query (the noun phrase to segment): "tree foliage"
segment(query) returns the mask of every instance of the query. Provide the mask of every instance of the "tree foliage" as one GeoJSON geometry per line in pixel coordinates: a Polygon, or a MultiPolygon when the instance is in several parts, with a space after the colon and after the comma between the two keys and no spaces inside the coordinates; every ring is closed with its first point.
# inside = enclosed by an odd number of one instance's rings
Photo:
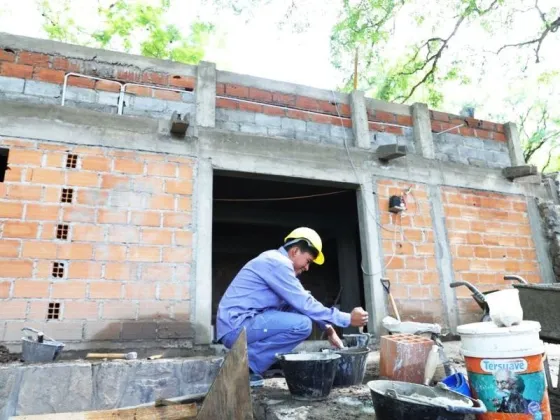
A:
{"type": "Polygon", "coordinates": [[[145,56],[171,60],[191,64],[196,64],[204,57],[204,53],[208,40],[214,29],[213,25],[203,22],[195,22],[191,25],[189,33],[184,34],[177,26],[166,23],[166,15],[169,11],[170,5],[170,0],[161,0],[153,5],[143,1],[115,0],[105,6],[100,4],[97,10],[97,19],[91,19],[99,24],[94,29],[86,28],[73,18],[72,7],[77,5],[69,0],[60,1],[56,4],[49,0],[41,0],[38,5],[45,20],[43,26],[50,39],[58,40],[82,45],[119,50],[126,52],[136,52],[145,56]]]}
{"type": "Polygon", "coordinates": [[[560,138],[560,109],[557,98],[560,76],[557,70],[559,49],[560,5],[553,0],[442,0],[428,3],[420,0],[343,0],[342,13],[332,32],[331,41],[332,63],[346,74],[343,85],[350,90],[353,80],[353,58],[357,49],[360,55],[358,84],[370,95],[382,100],[405,103],[426,102],[433,108],[449,110],[451,106],[477,105],[485,117],[515,120],[520,126],[527,159],[539,159],[543,167],[553,168],[558,156],[551,156],[560,138]],[[496,96],[502,97],[502,109],[497,110],[496,96]],[[501,89],[491,83],[497,80],[501,83],[501,89]],[[493,101],[494,109],[486,104],[493,101]]]}

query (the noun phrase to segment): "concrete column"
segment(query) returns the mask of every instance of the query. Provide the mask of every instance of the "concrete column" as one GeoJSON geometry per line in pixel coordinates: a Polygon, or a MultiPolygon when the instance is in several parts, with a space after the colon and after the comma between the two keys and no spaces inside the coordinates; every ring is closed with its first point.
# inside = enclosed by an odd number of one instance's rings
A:
{"type": "Polygon", "coordinates": [[[196,126],[201,127],[207,127],[211,128],[215,127],[216,92],[216,85],[217,81],[216,76],[216,66],[214,63],[204,62],[200,62],[197,68],[197,77],[195,94],[196,98],[196,126]]]}
{"type": "Polygon", "coordinates": [[[550,177],[545,177],[543,180],[544,185],[547,192],[549,196],[551,201],[556,205],[560,205],[560,198],[557,185],[556,184],[555,179],[554,179],[550,177]]]}
{"type": "Polygon", "coordinates": [[[510,158],[511,162],[511,166],[518,166],[526,164],[523,153],[517,127],[515,123],[509,122],[504,125],[505,133],[507,141],[510,158]]]}
{"type": "Polygon", "coordinates": [[[383,273],[383,256],[382,252],[381,239],[378,222],[380,219],[378,212],[377,200],[375,199],[376,187],[374,179],[371,176],[370,179],[362,184],[357,193],[358,211],[363,272],[365,298],[366,304],[366,309],[369,315],[368,331],[379,336],[382,332],[382,320],[387,314],[385,302],[384,290],[380,280],[383,273]]]}
{"type": "Polygon", "coordinates": [[[195,230],[194,251],[194,293],[195,299],[191,306],[194,316],[195,344],[210,344],[213,340],[212,317],[212,221],[213,199],[213,170],[210,161],[199,158],[196,179],[195,209],[195,217],[194,224],[195,230]]]}
{"type": "Polygon", "coordinates": [[[530,196],[526,196],[528,215],[533,241],[534,241],[541,278],[543,283],[554,283],[556,278],[553,268],[553,264],[550,255],[549,248],[549,244],[544,231],[542,218],[535,198],[530,196]]]}
{"type": "Polygon", "coordinates": [[[423,157],[429,159],[435,159],[435,148],[432,134],[430,114],[427,104],[419,103],[414,103],[412,106],[413,128],[413,138],[417,152],[423,157]]]}
{"type": "MultiPolygon", "coordinates": [[[[345,312],[351,312],[352,309],[361,305],[360,298],[360,285],[361,277],[358,271],[358,263],[356,257],[356,245],[354,237],[348,230],[343,230],[337,236],[337,251],[340,283],[343,288],[341,293],[340,306],[341,310],[345,312]]],[[[345,333],[358,333],[357,327],[350,327],[344,330],[345,333]]]]}
{"type": "Polygon", "coordinates": [[[457,304],[455,292],[449,285],[454,281],[454,272],[451,253],[445,223],[445,215],[443,205],[441,198],[441,191],[439,186],[430,185],[428,189],[431,206],[431,217],[433,226],[437,265],[440,282],[441,294],[448,325],[452,332],[456,333],[458,322],[458,317],[457,304]]]}
{"type": "Polygon", "coordinates": [[[369,149],[371,146],[366,106],[364,91],[359,91],[353,90],[350,95],[351,108],[352,126],[356,147],[364,149],[369,149]]]}

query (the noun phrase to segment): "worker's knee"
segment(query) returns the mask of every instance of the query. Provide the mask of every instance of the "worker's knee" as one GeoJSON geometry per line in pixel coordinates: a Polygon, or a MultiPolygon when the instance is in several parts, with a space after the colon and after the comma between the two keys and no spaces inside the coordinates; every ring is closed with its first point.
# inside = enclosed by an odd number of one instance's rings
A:
{"type": "Polygon", "coordinates": [[[307,337],[311,334],[313,325],[312,320],[308,317],[302,314],[299,318],[299,322],[295,329],[296,329],[297,332],[303,336],[307,337]]]}

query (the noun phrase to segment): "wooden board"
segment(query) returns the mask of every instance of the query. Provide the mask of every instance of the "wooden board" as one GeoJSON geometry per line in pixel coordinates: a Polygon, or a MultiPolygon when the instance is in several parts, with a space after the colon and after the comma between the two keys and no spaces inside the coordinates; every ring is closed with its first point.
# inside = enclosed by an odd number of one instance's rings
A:
{"type": "Polygon", "coordinates": [[[197,408],[196,404],[188,404],[184,405],[175,405],[158,407],[150,406],[152,407],[129,408],[81,412],[20,416],[12,417],[9,419],[26,420],[104,420],[108,419],[129,420],[176,420],[192,418],[196,418],[197,412],[197,408]]]}
{"type": "Polygon", "coordinates": [[[215,420],[219,419],[238,420],[253,420],[253,414],[252,403],[249,380],[249,373],[246,334],[244,327],[232,348],[225,358],[224,362],[205,399],[196,420],[215,420]]]}

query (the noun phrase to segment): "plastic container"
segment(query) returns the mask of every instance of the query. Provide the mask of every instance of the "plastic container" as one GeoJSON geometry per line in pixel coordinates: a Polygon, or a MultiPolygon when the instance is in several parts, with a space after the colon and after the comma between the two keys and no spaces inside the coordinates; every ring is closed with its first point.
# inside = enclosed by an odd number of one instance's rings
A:
{"type": "Polygon", "coordinates": [[[291,396],[296,400],[315,401],[323,400],[327,398],[331,391],[339,362],[340,363],[341,355],[329,352],[312,352],[308,353],[289,353],[276,356],[282,368],[291,396]]]}
{"type": "Polygon", "coordinates": [[[459,393],[467,397],[471,398],[472,396],[469,386],[467,378],[461,373],[457,372],[443,379],[442,383],[446,386],[452,391],[459,393]]]}
{"type": "Polygon", "coordinates": [[[523,310],[520,301],[518,289],[505,289],[484,295],[489,308],[489,314],[492,320],[492,322],[501,327],[508,327],[519,324],[523,319],[523,310]]]}
{"type": "Polygon", "coordinates": [[[37,334],[37,339],[30,337],[22,337],[22,360],[27,363],[48,362],[52,362],[57,359],[65,345],[52,339],[51,337],[44,336],[44,341],[42,342],[37,341],[41,332],[32,328],[24,327],[21,331],[30,331],[37,334]]]}
{"type": "Polygon", "coordinates": [[[482,402],[464,396],[439,386],[434,387],[397,381],[381,380],[377,380],[368,382],[377,420],[433,420],[437,419],[462,420],[468,415],[486,413],[486,408],[482,402]]]}
{"type": "Polygon", "coordinates": [[[459,326],[457,331],[461,337],[461,351],[464,356],[471,390],[473,397],[482,400],[488,409],[487,413],[478,417],[479,420],[502,419],[507,412],[507,419],[533,419],[552,420],[543,364],[544,344],[539,338],[540,324],[534,321],[523,321],[518,325],[507,327],[499,327],[492,322],[475,323],[459,326]]]}
{"type": "Polygon", "coordinates": [[[333,384],[334,387],[341,387],[358,385],[362,384],[365,375],[368,355],[370,351],[368,347],[356,347],[354,348],[348,348],[337,350],[329,350],[329,351],[340,355],[341,357],[336,373],[333,384]]]}

